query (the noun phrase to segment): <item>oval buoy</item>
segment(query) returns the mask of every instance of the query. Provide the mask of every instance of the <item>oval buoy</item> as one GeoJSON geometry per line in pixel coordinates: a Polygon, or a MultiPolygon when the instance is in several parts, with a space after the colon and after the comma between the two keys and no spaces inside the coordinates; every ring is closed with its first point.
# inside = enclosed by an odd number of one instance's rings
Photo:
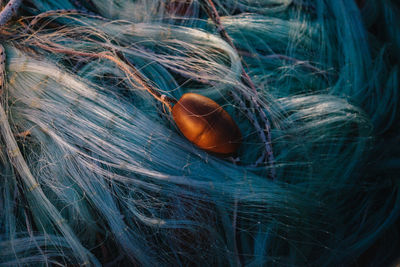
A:
{"type": "Polygon", "coordinates": [[[241,143],[242,136],[238,127],[229,114],[219,105],[208,97],[193,93],[185,93],[172,108],[172,115],[178,127],[186,138],[200,148],[206,151],[223,155],[232,155],[236,153],[241,143]]]}

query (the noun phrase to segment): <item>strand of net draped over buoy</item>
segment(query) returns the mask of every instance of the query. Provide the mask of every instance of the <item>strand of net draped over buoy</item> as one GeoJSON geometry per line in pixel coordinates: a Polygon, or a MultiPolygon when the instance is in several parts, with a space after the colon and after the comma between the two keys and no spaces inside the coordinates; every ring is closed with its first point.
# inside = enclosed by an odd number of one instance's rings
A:
{"type": "MultiPolygon", "coordinates": [[[[274,166],[275,161],[272,148],[271,135],[271,124],[265,112],[262,108],[258,103],[259,100],[257,96],[257,92],[256,87],[250,77],[242,65],[242,79],[245,84],[250,87],[254,95],[252,96],[245,94],[239,95],[235,92],[231,92],[236,101],[240,103],[243,103],[242,97],[247,101],[253,105],[260,116],[263,126],[260,126],[258,119],[254,113],[250,112],[248,108],[246,108],[244,104],[243,110],[245,110],[247,115],[251,120],[264,146],[262,154],[258,159],[255,164],[256,166],[264,162],[269,165],[270,169],[270,173],[269,174],[271,178],[275,178],[276,174],[274,166]]],[[[221,38],[227,42],[234,50],[238,52],[237,48],[234,44],[232,38],[228,34],[224,28],[222,24],[221,19],[214,3],[212,0],[201,0],[207,13],[210,18],[214,23],[221,38]]],[[[243,60],[241,64],[245,64],[243,60]]]]}

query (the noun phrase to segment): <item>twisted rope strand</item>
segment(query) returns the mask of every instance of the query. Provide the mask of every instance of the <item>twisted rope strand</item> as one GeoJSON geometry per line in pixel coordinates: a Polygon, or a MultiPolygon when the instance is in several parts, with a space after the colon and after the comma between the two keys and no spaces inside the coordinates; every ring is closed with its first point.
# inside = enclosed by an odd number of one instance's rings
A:
{"type": "MultiPolygon", "coordinates": [[[[265,151],[261,156],[256,162],[256,166],[257,165],[266,160],[268,164],[271,168],[270,173],[271,178],[275,179],[276,173],[274,166],[275,161],[272,148],[271,133],[271,124],[268,119],[265,113],[257,102],[256,98],[242,94],[247,100],[253,104],[260,115],[265,127],[262,130],[255,116],[250,116],[255,118],[252,121],[260,137],[261,141],[265,144],[265,148],[267,156],[265,158],[265,151]]],[[[214,23],[222,39],[226,41],[234,50],[238,52],[238,50],[234,44],[231,38],[226,31],[221,22],[221,19],[212,0],[203,0],[205,3],[205,9],[208,15],[214,23]]],[[[258,94],[255,86],[249,75],[247,73],[242,65],[242,79],[246,85],[250,87],[255,94],[258,94]]],[[[236,98],[240,98],[234,94],[233,94],[236,98]]],[[[242,59],[242,64],[245,64],[245,63],[242,59]]]]}
{"type": "Polygon", "coordinates": [[[22,2],[22,0],[10,0],[10,1],[4,8],[0,13],[0,27],[4,26],[11,18],[17,11],[22,2]]]}
{"type": "Polygon", "coordinates": [[[157,100],[166,105],[170,111],[172,107],[171,104],[176,103],[176,100],[161,94],[158,90],[147,82],[145,77],[140,73],[138,69],[125,58],[121,52],[116,52],[117,56],[112,55],[109,51],[97,53],[83,52],[62,48],[51,47],[40,43],[37,41],[34,43],[39,47],[47,51],[60,53],[79,56],[93,58],[99,58],[106,59],[113,62],[127,75],[129,82],[133,85],[131,78],[137,83],[139,84],[147,91],[157,100]]]}

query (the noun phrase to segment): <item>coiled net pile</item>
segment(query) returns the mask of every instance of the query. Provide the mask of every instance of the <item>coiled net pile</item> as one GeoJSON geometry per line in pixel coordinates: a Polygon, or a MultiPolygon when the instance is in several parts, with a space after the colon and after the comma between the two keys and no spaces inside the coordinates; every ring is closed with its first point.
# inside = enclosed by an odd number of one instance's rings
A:
{"type": "Polygon", "coordinates": [[[398,256],[399,247],[397,223],[400,209],[399,84],[400,41],[400,6],[393,0],[356,2],[349,0],[214,0],[226,33],[231,37],[235,47],[228,44],[206,11],[206,1],[142,0],[25,0],[15,17],[0,29],[1,42],[5,48],[4,85],[1,90],[0,189],[0,266],[102,265],[109,266],[289,266],[388,265],[398,256]],[[128,75],[119,64],[117,53],[122,53],[159,92],[176,100],[189,91],[211,97],[228,111],[242,131],[243,143],[236,158],[220,158],[200,150],[183,137],[175,125],[169,112],[128,75]],[[254,84],[254,90],[242,80],[243,68],[254,84]],[[268,145],[273,149],[273,163],[268,155],[268,145]],[[270,134],[271,144],[264,138],[270,134]]]}

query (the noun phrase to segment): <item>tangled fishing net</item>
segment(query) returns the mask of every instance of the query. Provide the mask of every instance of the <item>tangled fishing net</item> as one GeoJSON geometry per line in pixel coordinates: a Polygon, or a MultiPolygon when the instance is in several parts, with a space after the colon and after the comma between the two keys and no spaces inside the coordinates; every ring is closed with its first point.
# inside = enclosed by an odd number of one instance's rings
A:
{"type": "Polygon", "coordinates": [[[400,173],[399,119],[400,5],[394,0],[123,0],[13,0],[1,2],[0,25],[0,225],[0,266],[359,266],[390,266],[399,255],[400,173]],[[220,126],[228,143],[235,142],[235,151],[223,155],[201,148],[199,139],[188,137],[170,112],[188,92],[204,96],[226,112],[240,131],[233,141],[226,136],[234,130],[220,126]]]}

